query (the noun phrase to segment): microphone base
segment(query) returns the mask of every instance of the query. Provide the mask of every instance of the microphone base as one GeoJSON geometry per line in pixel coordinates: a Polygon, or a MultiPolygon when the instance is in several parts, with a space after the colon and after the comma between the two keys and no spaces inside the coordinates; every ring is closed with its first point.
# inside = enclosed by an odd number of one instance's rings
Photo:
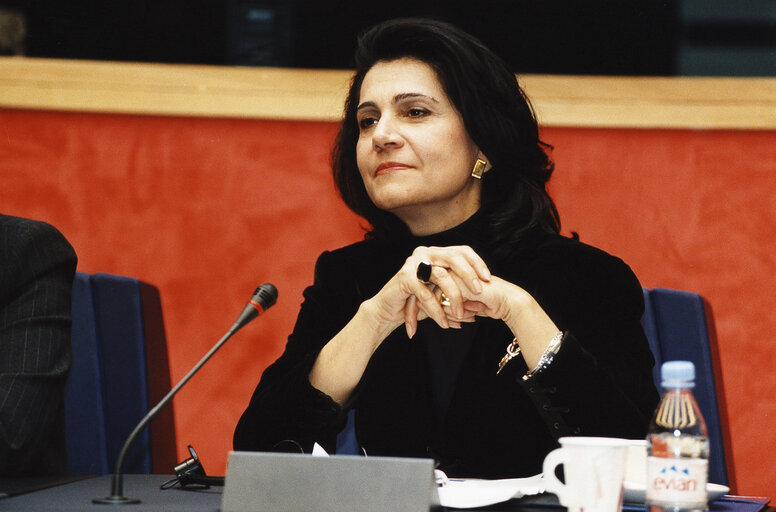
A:
{"type": "Polygon", "coordinates": [[[118,496],[114,495],[103,498],[98,499],[94,499],[91,501],[95,504],[120,505],[125,505],[142,503],[140,499],[129,498],[122,496],[118,496]]]}

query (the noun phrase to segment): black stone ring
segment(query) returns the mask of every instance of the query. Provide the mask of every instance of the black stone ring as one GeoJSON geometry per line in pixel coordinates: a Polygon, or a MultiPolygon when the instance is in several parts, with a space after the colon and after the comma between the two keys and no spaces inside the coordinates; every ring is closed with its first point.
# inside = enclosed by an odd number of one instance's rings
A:
{"type": "Polygon", "coordinates": [[[427,261],[421,261],[418,265],[416,275],[419,281],[423,282],[425,284],[429,284],[431,275],[432,267],[431,263],[427,261]]]}

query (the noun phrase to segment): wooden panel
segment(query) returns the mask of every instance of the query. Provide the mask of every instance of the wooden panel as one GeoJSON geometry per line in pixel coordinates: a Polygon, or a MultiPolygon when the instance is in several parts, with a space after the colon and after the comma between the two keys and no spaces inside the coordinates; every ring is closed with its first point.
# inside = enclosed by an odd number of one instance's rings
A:
{"type": "Polygon", "coordinates": [[[534,103],[541,123],[547,126],[592,127],[731,129],[776,129],[776,79],[768,78],[649,77],[526,76],[519,79],[534,103]]]}
{"type": "MultiPolygon", "coordinates": [[[[0,107],[119,113],[326,121],[339,120],[351,72],[346,70],[318,70],[125,63],[0,57],[0,107]]],[[[526,75],[519,77],[537,111],[541,123],[546,126],[720,129],[776,129],[776,78],[602,77],[526,75]]]]}
{"type": "Polygon", "coordinates": [[[40,109],[71,110],[93,112],[277,119],[284,120],[338,120],[348,83],[348,72],[342,71],[178,65],[126,63],[16,58],[0,58],[0,106],[40,109]]]}

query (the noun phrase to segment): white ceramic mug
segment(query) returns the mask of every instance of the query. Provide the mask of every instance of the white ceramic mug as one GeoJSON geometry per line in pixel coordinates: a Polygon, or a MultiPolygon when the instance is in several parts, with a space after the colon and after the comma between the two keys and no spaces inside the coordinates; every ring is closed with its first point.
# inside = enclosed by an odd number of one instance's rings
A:
{"type": "Polygon", "coordinates": [[[647,444],[646,440],[630,440],[628,445],[624,481],[631,484],[637,488],[644,488],[646,484],[647,452],[647,444]]]}
{"type": "Polygon", "coordinates": [[[559,439],[561,447],[550,452],[544,460],[543,467],[544,479],[546,491],[557,495],[561,504],[567,507],[570,512],[617,512],[621,511],[626,460],[629,441],[624,439],[596,437],[564,437],[559,439]],[[555,471],[558,465],[563,465],[564,469],[565,484],[558,480],[555,471]]]}

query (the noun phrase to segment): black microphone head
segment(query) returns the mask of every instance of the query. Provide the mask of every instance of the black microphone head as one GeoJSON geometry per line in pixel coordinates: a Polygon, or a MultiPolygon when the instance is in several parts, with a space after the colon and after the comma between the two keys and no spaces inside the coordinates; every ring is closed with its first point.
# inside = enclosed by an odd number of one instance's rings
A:
{"type": "Polygon", "coordinates": [[[269,283],[265,283],[256,288],[248,303],[245,307],[233,326],[233,330],[236,331],[270,307],[275,304],[278,296],[278,292],[275,286],[269,283]]]}
{"type": "Polygon", "coordinates": [[[266,310],[267,309],[276,303],[278,295],[277,288],[268,282],[257,287],[250,301],[254,301],[259,304],[262,310],[266,310]]]}

